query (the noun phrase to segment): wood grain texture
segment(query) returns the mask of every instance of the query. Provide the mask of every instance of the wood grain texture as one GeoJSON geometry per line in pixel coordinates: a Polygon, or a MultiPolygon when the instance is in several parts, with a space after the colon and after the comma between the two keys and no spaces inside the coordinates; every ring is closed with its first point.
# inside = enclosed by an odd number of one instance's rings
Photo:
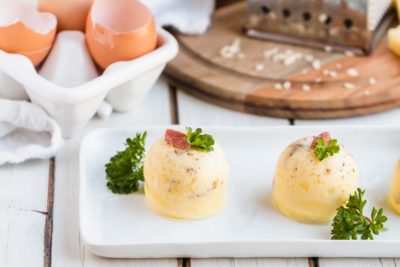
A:
{"type": "Polygon", "coordinates": [[[340,259],[336,259],[332,258],[330,259],[320,259],[320,266],[323,267],[396,267],[400,265],[400,259],[385,259],[375,258],[367,259],[369,258],[361,259],[356,258],[340,259]]]}
{"type": "Polygon", "coordinates": [[[191,259],[191,267],[251,267],[265,266],[282,267],[299,267],[308,266],[307,259],[299,258],[295,259],[267,258],[257,258],[245,259],[237,258],[233,259],[191,259]]]}
{"type": "Polygon", "coordinates": [[[365,124],[376,125],[400,125],[400,109],[396,109],[381,113],[357,117],[337,119],[325,120],[295,120],[295,125],[333,125],[331,124],[338,125],[361,125],[365,124]]]}
{"type": "Polygon", "coordinates": [[[287,125],[289,124],[288,120],[284,119],[267,117],[243,113],[227,109],[205,102],[193,97],[185,92],[180,90],[177,91],[178,100],[178,105],[180,124],[187,125],[206,125],[229,126],[260,126],[283,125],[287,125]]]}
{"type": "MultiPolygon", "coordinates": [[[[80,141],[84,133],[83,133],[68,141],[56,157],[55,188],[53,244],[52,253],[52,266],[56,267],[107,266],[136,266],[161,267],[177,266],[177,260],[173,259],[161,260],[111,260],[98,257],[90,253],[85,247],[80,237],[79,228],[79,218],[78,214],[79,208],[78,198],[79,190],[79,174],[78,153],[80,141]]],[[[92,129],[100,127],[128,127],[148,125],[161,125],[170,123],[170,110],[168,98],[168,91],[166,86],[159,83],[152,89],[150,94],[141,105],[131,112],[127,113],[115,113],[109,118],[105,120],[94,118],[86,128],[84,132],[88,132],[92,129]]]]}
{"type": "Polygon", "coordinates": [[[223,8],[217,11],[214,17],[212,26],[206,34],[200,37],[177,35],[180,45],[180,53],[168,66],[166,73],[171,82],[189,93],[212,103],[244,112],[290,118],[328,118],[353,116],[378,112],[400,106],[400,60],[389,51],[386,45],[383,41],[370,57],[351,57],[336,53],[331,53],[269,42],[245,37],[242,33],[241,29],[244,24],[244,3],[238,3],[223,8]],[[282,52],[289,49],[300,52],[304,55],[312,55],[323,63],[323,67],[319,70],[312,69],[309,62],[300,60],[289,66],[263,58],[263,51],[279,46],[282,52]],[[231,43],[235,38],[239,38],[245,58],[224,58],[219,55],[220,49],[224,46],[231,43]],[[278,90],[274,88],[275,82],[291,81],[293,87],[289,90],[278,90]],[[358,77],[350,77],[345,70],[350,68],[355,68],[360,72],[358,77]],[[330,77],[323,74],[325,69],[337,72],[337,77],[330,77]],[[344,89],[344,82],[355,84],[355,89],[344,89]],[[260,62],[266,67],[262,70],[257,71],[254,66],[260,62]],[[310,85],[312,89],[308,91],[301,90],[304,84],[310,85]],[[379,82],[371,86],[369,80],[371,76],[379,82]],[[322,83],[316,82],[319,78],[323,79],[322,83]],[[307,68],[307,74],[302,73],[307,68]],[[339,70],[337,64],[342,66],[339,70]]]}
{"type": "Polygon", "coordinates": [[[45,223],[47,210],[48,160],[32,160],[22,164],[16,165],[5,165],[0,167],[0,266],[43,266],[44,252],[44,243],[45,223]]]}

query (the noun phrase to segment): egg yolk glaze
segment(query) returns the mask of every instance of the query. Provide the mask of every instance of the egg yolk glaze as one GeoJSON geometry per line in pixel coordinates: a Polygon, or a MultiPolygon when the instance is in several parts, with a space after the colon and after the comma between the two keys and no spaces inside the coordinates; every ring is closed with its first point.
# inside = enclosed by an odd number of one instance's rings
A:
{"type": "Polygon", "coordinates": [[[392,181],[389,193],[389,203],[393,210],[399,214],[400,216],[400,160],[398,160],[396,165],[392,179],[392,181]]]}
{"type": "Polygon", "coordinates": [[[227,180],[229,173],[228,163],[225,155],[221,147],[217,144],[214,145],[214,150],[209,152],[203,152],[193,149],[179,149],[167,143],[164,139],[161,139],[153,145],[146,157],[144,162],[145,192],[146,199],[150,206],[161,215],[177,219],[195,219],[207,217],[216,213],[222,209],[226,201],[227,180]]]}
{"type": "Polygon", "coordinates": [[[281,155],[276,165],[273,189],[273,201],[277,209],[282,213],[291,219],[305,223],[323,224],[332,219],[336,212],[336,209],[347,202],[350,194],[354,192],[357,188],[359,178],[357,165],[349,151],[341,144],[339,152],[321,161],[318,160],[311,146],[314,137],[308,137],[299,140],[293,143],[286,148],[281,155]]]}

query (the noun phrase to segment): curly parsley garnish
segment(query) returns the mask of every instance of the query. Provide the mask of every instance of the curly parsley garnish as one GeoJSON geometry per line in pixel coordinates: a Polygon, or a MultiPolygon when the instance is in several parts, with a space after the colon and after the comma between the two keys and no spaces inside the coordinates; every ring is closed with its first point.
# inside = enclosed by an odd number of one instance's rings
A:
{"type": "Polygon", "coordinates": [[[316,141],[313,147],[314,148],[314,152],[319,161],[321,161],[329,157],[329,156],[333,156],[334,154],[339,152],[340,148],[338,144],[336,139],[330,139],[330,136],[328,140],[322,136],[318,136],[316,141]]]}
{"type": "Polygon", "coordinates": [[[352,239],[357,240],[359,235],[364,240],[370,239],[373,240],[373,235],[378,235],[380,231],[385,230],[383,223],[387,221],[387,217],[383,215],[383,210],[382,208],[378,210],[374,207],[373,207],[370,218],[363,215],[363,209],[367,202],[363,197],[365,192],[359,188],[352,196],[351,194],[347,204],[337,209],[337,214],[334,219],[332,224],[331,237],[332,239],[347,240],[352,239]]]}
{"type": "Polygon", "coordinates": [[[198,128],[194,131],[193,131],[191,127],[186,127],[186,139],[192,148],[205,152],[209,152],[213,150],[213,145],[214,147],[215,142],[212,136],[207,134],[202,134],[202,129],[198,128]]]}
{"type": "Polygon", "coordinates": [[[126,147],[124,151],[117,152],[105,166],[107,186],[113,193],[126,194],[138,191],[139,189],[140,182],[144,181],[143,164],[145,153],[145,141],[147,136],[147,132],[142,133],[144,134],[137,133],[133,139],[128,138],[125,145],[126,147]]]}

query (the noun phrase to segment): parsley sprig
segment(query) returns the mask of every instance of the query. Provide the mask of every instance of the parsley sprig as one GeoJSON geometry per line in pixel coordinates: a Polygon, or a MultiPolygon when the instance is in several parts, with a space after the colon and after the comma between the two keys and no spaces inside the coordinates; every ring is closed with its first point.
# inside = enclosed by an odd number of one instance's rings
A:
{"type": "Polygon", "coordinates": [[[333,239],[348,240],[350,239],[357,240],[360,235],[362,240],[373,239],[373,235],[378,235],[380,231],[385,230],[383,223],[387,221],[387,217],[383,215],[383,210],[382,208],[378,210],[374,207],[373,207],[370,218],[364,216],[363,211],[365,204],[366,206],[367,201],[363,199],[365,191],[358,188],[356,192],[351,195],[347,204],[337,209],[337,214],[334,219],[332,224],[331,237],[333,239]]]}
{"type": "Polygon", "coordinates": [[[142,134],[137,133],[133,139],[128,138],[125,145],[126,147],[124,151],[117,152],[105,166],[107,186],[113,193],[124,194],[139,191],[140,182],[144,181],[143,164],[145,153],[145,143],[147,135],[147,131],[142,134]]]}
{"type": "Polygon", "coordinates": [[[198,128],[194,131],[193,131],[191,127],[186,127],[186,138],[192,149],[193,148],[199,150],[199,151],[208,152],[212,151],[214,149],[213,147],[215,143],[214,139],[211,135],[205,134],[202,133],[202,129],[198,128]]]}
{"type": "Polygon", "coordinates": [[[330,139],[329,141],[325,141],[323,137],[320,137],[317,141],[314,146],[314,152],[319,161],[321,161],[329,157],[329,156],[333,156],[334,154],[339,152],[340,149],[337,143],[337,139],[330,139]]]}

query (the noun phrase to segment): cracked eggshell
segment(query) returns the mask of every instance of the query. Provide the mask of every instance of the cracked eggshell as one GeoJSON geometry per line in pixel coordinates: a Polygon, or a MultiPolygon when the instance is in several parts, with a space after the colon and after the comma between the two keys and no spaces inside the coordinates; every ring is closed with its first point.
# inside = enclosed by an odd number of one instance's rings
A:
{"type": "Polygon", "coordinates": [[[87,43],[90,51],[94,59],[99,66],[104,69],[114,62],[131,60],[150,52],[156,48],[157,42],[157,35],[153,16],[147,7],[138,1],[134,0],[121,0],[117,1],[111,0],[96,0],[92,6],[87,19],[86,30],[87,43]]]}
{"type": "Polygon", "coordinates": [[[39,65],[44,59],[50,51],[56,32],[57,20],[55,16],[49,13],[40,13],[33,7],[25,4],[17,3],[5,3],[0,5],[0,49],[10,53],[17,53],[27,56],[35,66],[39,65]]]}
{"type": "Polygon", "coordinates": [[[39,72],[40,75],[58,86],[69,87],[79,86],[97,77],[98,75],[96,67],[90,55],[86,45],[84,32],[76,31],[63,31],[58,34],[53,48],[39,72]]]}

